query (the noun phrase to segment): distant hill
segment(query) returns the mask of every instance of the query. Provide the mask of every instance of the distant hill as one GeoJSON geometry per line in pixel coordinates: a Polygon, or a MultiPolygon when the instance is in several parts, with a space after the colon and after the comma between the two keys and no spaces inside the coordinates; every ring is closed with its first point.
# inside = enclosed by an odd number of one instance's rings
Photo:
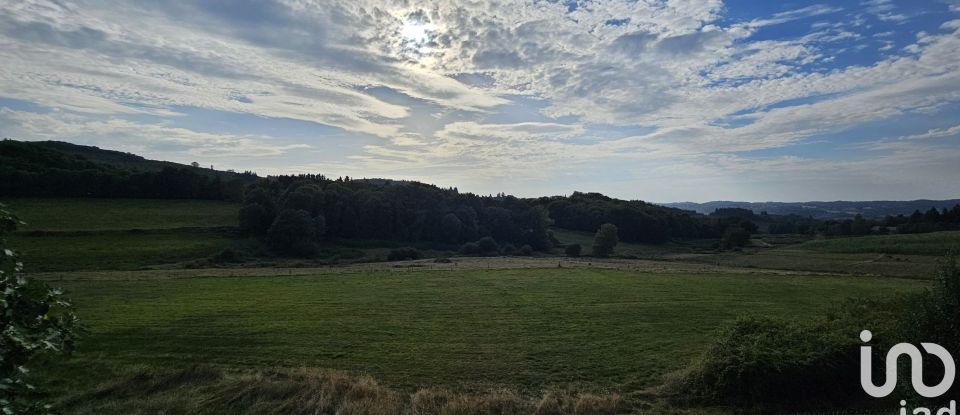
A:
{"type": "Polygon", "coordinates": [[[937,209],[950,208],[960,203],[960,199],[938,200],[927,200],[923,199],[910,201],[841,201],[823,202],[819,201],[805,202],[755,202],[713,201],[704,203],[682,202],[661,204],[665,206],[707,214],[711,213],[720,208],[738,208],[749,209],[757,213],[765,212],[778,215],[789,215],[793,214],[818,219],[840,219],[851,218],[859,214],[867,218],[882,218],[888,215],[895,216],[899,214],[908,215],[917,210],[924,212],[932,207],[937,209]]]}
{"type": "Polygon", "coordinates": [[[106,165],[125,170],[144,172],[157,172],[166,167],[181,168],[187,168],[197,172],[212,175],[218,175],[222,178],[234,177],[237,173],[211,169],[207,166],[194,167],[189,165],[167,161],[151,160],[135,154],[112,150],[102,149],[98,147],[82,145],[59,141],[26,141],[4,140],[0,147],[15,144],[22,146],[27,146],[81,159],[98,164],[106,165]]]}
{"type": "Polygon", "coordinates": [[[252,173],[238,173],[165,161],[150,160],[133,154],[56,141],[21,141],[6,139],[0,141],[0,196],[55,197],[109,197],[211,199],[238,199],[244,186],[257,180],[257,176],[252,173]]]}

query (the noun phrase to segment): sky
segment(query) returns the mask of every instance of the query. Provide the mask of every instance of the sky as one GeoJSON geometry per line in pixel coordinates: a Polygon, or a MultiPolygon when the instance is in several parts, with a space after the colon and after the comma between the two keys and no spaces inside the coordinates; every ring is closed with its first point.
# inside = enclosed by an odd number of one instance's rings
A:
{"type": "Polygon", "coordinates": [[[776,201],[960,198],[960,0],[897,1],[889,0],[810,2],[788,1],[599,0],[595,1],[385,0],[65,1],[0,1],[0,137],[24,140],[58,140],[135,153],[150,158],[268,174],[314,173],[341,176],[416,180],[480,194],[505,193],[521,196],[564,195],[576,191],[595,191],[621,198],[658,202],[723,200],[776,201]]]}

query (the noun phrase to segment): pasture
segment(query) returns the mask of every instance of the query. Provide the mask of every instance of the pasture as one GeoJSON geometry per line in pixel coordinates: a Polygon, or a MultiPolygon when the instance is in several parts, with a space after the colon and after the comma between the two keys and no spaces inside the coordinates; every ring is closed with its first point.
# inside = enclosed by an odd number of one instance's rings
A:
{"type": "Polygon", "coordinates": [[[200,363],[239,368],[306,367],[330,368],[368,374],[394,387],[433,386],[475,387],[484,385],[535,390],[545,385],[586,384],[596,388],[610,387],[640,389],[656,385],[662,376],[689,363],[711,340],[710,334],[722,324],[744,314],[802,318],[819,314],[846,298],[891,295],[920,289],[924,285],[912,280],[763,274],[685,273],[651,273],[588,269],[529,269],[417,271],[376,271],[285,276],[140,279],[132,272],[128,279],[59,281],[73,299],[90,330],[72,364],[147,365],[158,367],[184,367],[200,363]]]}
{"type": "Polygon", "coordinates": [[[21,227],[20,231],[93,231],[139,229],[158,229],[236,226],[238,205],[230,202],[198,200],[118,199],[95,199],[61,198],[52,199],[14,198],[1,200],[27,225],[21,227]]]}

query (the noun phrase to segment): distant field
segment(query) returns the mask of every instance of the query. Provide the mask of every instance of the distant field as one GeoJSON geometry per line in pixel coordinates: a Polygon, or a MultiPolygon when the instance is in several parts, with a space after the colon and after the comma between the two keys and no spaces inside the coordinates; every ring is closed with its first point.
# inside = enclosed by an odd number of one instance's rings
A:
{"type": "Polygon", "coordinates": [[[104,270],[133,270],[149,266],[173,263],[209,257],[232,245],[234,241],[222,232],[214,230],[170,230],[137,232],[122,231],[34,234],[18,234],[11,237],[11,246],[22,254],[26,272],[104,270]]]}
{"type": "Polygon", "coordinates": [[[93,230],[160,229],[187,227],[214,227],[237,226],[239,205],[230,202],[195,200],[116,199],[115,199],[50,198],[52,199],[5,199],[0,201],[5,204],[28,225],[21,226],[21,231],[47,230],[62,231],[93,230]]]}
{"type": "MultiPolygon", "coordinates": [[[[70,367],[109,366],[185,367],[198,362],[237,368],[324,367],[366,373],[397,387],[440,385],[501,385],[533,389],[549,384],[621,385],[632,390],[656,384],[662,375],[685,366],[711,341],[710,333],[722,323],[744,313],[801,318],[818,314],[850,296],[875,296],[919,289],[925,285],[910,280],[745,274],[642,273],[594,269],[507,269],[499,270],[396,271],[298,276],[197,278],[168,280],[59,281],[68,291],[90,331],[70,367]]],[[[60,377],[58,382],[72,388],[86,380],[60,377]]]]}
{"type": "MultiPolygon", "coordinates": [[[[693,252],[704,249],[710,249],[717,240],[695,240],[680,242],[670,242],[662,244],[646,244],[619,242],[614,251],[614,256],[631,256],[641,258],[661,258],[673,254],[693,252]]],[[[559,228],[551,228],[556,238],[563,244],[581,244],[583,255],[592,255],[592,250],[594,234],[589,232],[576,231],[559,228]]]]}
{"type": "Polygon", "coordinates": [[[947,231],[934,233],[920,234],[888,235],[830,239],[809,241],[795,246],[795,248],[823,252],[846,253],[876,253],[910,255],[923,255],[938,256],[943,255],[949,250],[960,251],[960,231],[947,231]]]}

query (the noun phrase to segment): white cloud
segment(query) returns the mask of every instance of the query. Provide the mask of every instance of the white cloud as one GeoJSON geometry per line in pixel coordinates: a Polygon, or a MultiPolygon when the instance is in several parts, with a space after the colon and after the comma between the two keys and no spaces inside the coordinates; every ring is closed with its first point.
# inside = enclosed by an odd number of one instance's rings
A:
{"type": "Polygon", "coordinates": [[[299,148],[274,144],[276,137],[200,133],[173,126],[181,113],[192,107],[327,124],[354,134],[384,138],[375,144],[368,144],[336,167],[369,171],[369,175],[480,178],[541,177],[600,160],[634,160],[654,171],[674,172],[671,165],[685,165],[691,173],[710,166],[738,173],[741,165],[786,170],[810,160],[788,157],[756,161],[737,156],[738,152],[791,146],[818,135],[839,132],[873,121],[915,113],[930,113],[960,100],[960,24],[955,20],[930,29],[902,50],[894,50],[893,32],[877,33],[867,40],[859,29],[876,19],[899,21],[906,17],[890,0],[863,1],[863,10],[850,12],[824,3],[741,21],[726,20],[723,2],[682,0],[656,1],[600,0],[580,3],[572,12],[565,3],[490,0],[417,2],[402,0],[361,0],[350,2],[287,0],[234,7],[225,3],[29,2],[0,3],[0,95],[63,110],[61,114],[2,113],[9,129],[35,138],[108,137],[113,141],[182,148],[195,154],[279,154],[299,148]],[[808,35],[756,41],[752,36],[769,26],[816,17],[808,35]],[[878,60],[835,66],[837,56],[869,46],[889,52],[878,60]],[[410,17],[430,25],[418,48],[401,34],[410,17]],[[628,137],[601,137],[593,132],[598,125],[653,131],[628,137]],[[128,121],[142,114],[169,119],[165,125],[128,121]],[[512,110],[527,100],[544,106],[512,110]]]}
{"type": "Polygon", "coordinates": [[[258,135],[217,134],[201,132],[159,124],[143,123],[116,118],[97,120],[85,116],[59,112],[43,114],[0,108],[0,134],[7,138],[38,140],[66,140],[147,155],[175,154],[202,157],[206,159],[256,158],[282,155],[290,151],[311,148],[304,144],[278,144],[269,137],[258,135]]]}

